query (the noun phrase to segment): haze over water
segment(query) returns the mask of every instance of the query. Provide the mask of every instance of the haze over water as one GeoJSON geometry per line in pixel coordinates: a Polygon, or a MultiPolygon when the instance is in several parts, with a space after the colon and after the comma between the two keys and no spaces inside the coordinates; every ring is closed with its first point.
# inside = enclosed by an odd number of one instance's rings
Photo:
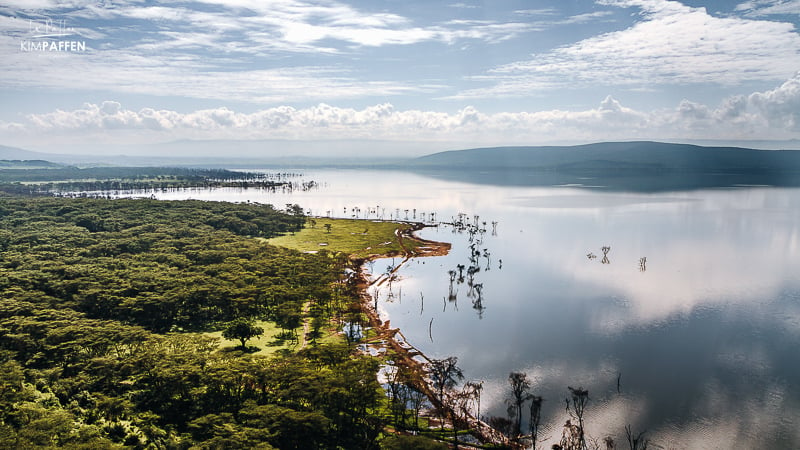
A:
{"type": "MultiPolygon", "coordinates": [[[[445,226],[423,230],[423,238],[454,243],[451,253],[444,257],[413,259],[399,271],[401,280],[379,290],[380,310],[413,344],[434,359],[457,355],[466,380],[485,380],[482,414],[505,415],[509,371],[522,371],[532,380],[532,392],[545,398],[543,417],[547,447],[560,437],[568,385],[589,390],[586,418],[588,434],[599,441],[610,434],[619,445],[625,441],[623,426],[630,424],[663,448],[795,448],[800,446],[800,370],[796,349],[800,338],[800,281],[796,275],[800,259],[800,188],[744,187],[650,193],[621,192],[575,187],[525,187],[445,181],[402,172],[321,170],[306,173],[304,179],[322,183],[322,188],[305,192],[271,194],[256,190],[193,190],[154,194],[163,199],[188,198],[271,203],[279,207],[296,202],[316,215],[352,216],[352,207],[381,209],[385,218],[433,212],[444,222],[460,213],[487,223],[473,284],[482,283],[482,313],[472,306],[477,294],[465,282],[452,282],[457,301],[447,301],[451,281],[447,271],[470,265],[468,236],[445,226]],[[601,247],[611,246],[604,262],[601,247]]],[[[380,260],[371,268],[376,275],[397,260],[380,260]]]]}

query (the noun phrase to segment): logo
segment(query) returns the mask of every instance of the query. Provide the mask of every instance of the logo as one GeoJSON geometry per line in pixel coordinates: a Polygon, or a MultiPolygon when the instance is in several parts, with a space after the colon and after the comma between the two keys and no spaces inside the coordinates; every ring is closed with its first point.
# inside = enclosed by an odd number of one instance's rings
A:
{"type": "Polygon", "coordinates": [[[67,26],[65,20],[55,20],[48,18],[39,21],[29,20],[28,38],[20,41],[20,51],[25,52],[86,52],[86,41],[74,39],[69,39],[70,36],[81,36],[72,28],[67,26]]]}

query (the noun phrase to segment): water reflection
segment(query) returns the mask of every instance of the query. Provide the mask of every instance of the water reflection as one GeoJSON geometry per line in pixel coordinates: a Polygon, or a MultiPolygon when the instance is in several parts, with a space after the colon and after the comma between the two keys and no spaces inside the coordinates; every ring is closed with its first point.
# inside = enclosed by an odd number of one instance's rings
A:
{"type": "MultiPolygon", "coordinates": [[[[435,357],[456,354],[467,373],[485,380],[489,412],[504,415],[508,372],[521,369],[535,380],[536,394],[544,397],[542,439],[555,442],[566,419],[558,406],[567,384],[584,385],[592,394],[586,417],[588,433],[599,439],[608,434],[624,439],[626,423],[636,430],[647,429],[653,442],[667,447],[704,448],[757,447],[790,447],[799,442],[794,424],[798,423],[798,387],[791,382],[800,376],[800,368],[775,339],[787,343],[797,338],[797,282],[792,272],[797,263],[798,192],[759,189],[695,193],[671,193],[669,201],[613,196],[597,195],[591,204],[568,204],[566,208],[538,207],[514,208],[521,202],[511,201],[501,223],[511,233],[485,237],[485,245],[507,262],[504,271],[480,271],[481,283],[501,289],[492,298],[491,307],[474,318],[451,309],[447,316],[431,313],[437,339],[421,347],[435,357]],[[598,248],[597,241],[610,243],[599,248],[598,264],[586,264],[586,248],[598,248]]],[[[468,237],[439,262],[443,274],[478,256],[468,237]]],[[[435,292],[434,270],[418,270],[411,264],[403,274],[404,282],[435,292]]],[[[416,323],[400,309],[387,308],[386,313],[411,337],[416,323]]],[[[425,230],[425,238],[448,240],[447,231],[425,230]]]]}

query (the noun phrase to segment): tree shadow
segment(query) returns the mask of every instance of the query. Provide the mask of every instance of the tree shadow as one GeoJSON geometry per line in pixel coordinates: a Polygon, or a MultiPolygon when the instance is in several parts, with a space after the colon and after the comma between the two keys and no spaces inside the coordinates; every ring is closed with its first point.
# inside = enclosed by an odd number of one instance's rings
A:
{"type": "Polygon", "coordinates": [[[223,353],[232,354],[238,354],[236,353],[245,354],[250,354],[260,352],[261,348],[254,346],[247,346],[243,349],[239,344],[234,346],[228,346],[220,348],[219,351],[223,353]]]}
{"type": "Polygon", "coordinates": [[[274,336],[272,340],[265,345],[272,347],[280,347],[297,342],[297,336],[290,330],[286,330],[274,336]]]}

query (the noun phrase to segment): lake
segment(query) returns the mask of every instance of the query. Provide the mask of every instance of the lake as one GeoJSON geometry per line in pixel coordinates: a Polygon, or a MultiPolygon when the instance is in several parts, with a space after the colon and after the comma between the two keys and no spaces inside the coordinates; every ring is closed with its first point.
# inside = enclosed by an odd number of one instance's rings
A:
{"type": "MultiPolygon", "coordinates": [[[[461,217],[487,231],[471,237],[446,225],[421,231],[422,238],[453,243],[449,256],[412,259],[399,272],[400,280],[377,290],[381,314],[431,358],[456,356],[467,380],[483,381],[482,415],[505,415],[509,372],[524,372],[532,382],[532,393],[544,397],[543,417],[545,449],[560,438],[568,386],[588,388],[590,398],[585,415],[588,435],[600,442],[610,434],[621,448],[626,448],[624,426],[630,424],[634,432],[644,431],[655,448],[800,448],[800,207],[800,189],[791,187],[729,186],[684,190],[673,187],[652,190],[605,188],[602,180],[584,179],[582,185],[550,186],[540,183],[505,183],[475,176],[445,177],[384,170],[305,170],[303,180],[315,180],[321,187],[291,194],[239,189],[195,190],[152,193],[158,198],[271,203],[279,207],[295,202],[315,215],[341,217],[360,216],[419,219],[433,212],[441,222],[461,217]],[[481,267],[470,279],[466,269],[451,282],[450,270],[458,272],[458,265],[481,267]]],[[[377,275],[395,261],[382,259],[370,267],[377,275]]]]}

